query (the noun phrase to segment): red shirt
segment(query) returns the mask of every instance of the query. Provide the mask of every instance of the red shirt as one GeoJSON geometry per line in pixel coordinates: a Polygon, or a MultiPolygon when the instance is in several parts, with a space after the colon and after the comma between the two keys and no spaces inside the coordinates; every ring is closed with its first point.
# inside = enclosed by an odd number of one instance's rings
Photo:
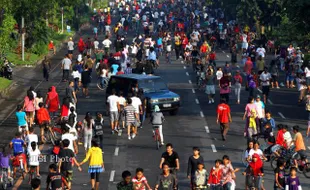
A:
{"type": "Polygon", "coordinates": [[[222,169],[219,169],[216,173],[214,168],[213,167],[210,172],[210,174],[208,180],[208,184],[212,184],[217,185],[215,184],[220,184],[220,181],[222,177],[222,169]]]}
{"type": "Polygon", "coordinates": [[[37,112],[37,120],[39,124],[43,124],[43,122],[45,122],[50,121],[50,117],[48,112],[46,108],[40,108],[37,112]]]}
{"type": "Polygon", "coordinates": [[[215,60],[216,58],[216,54],[215,53],[211,53],[209,56],[209,60],[215,60]]]}
{"type": "Polygon", "coordinates": [[[285,144],[284,139],[284,134],[282,130],[278,130],[277,136],[276,139],[276,144],[281,145],[279,146],[283,146],[285,144]]]}
{"type": "Polygon", "coordinates": [[[223,104],[219,104],[217,108],[217,114],[219,115],[218,119],[219,117],[219,122],[222,123],[229,123],[229,120],[230,108],[227,104],[221,103],[223,104]]]}
{"type": "Polygon", "coordinates": [[[69,108],[67,106],[63,105],[62,104],[61,111],[61,116],[64,117],[68,117],[69,113],[69,108]]]}

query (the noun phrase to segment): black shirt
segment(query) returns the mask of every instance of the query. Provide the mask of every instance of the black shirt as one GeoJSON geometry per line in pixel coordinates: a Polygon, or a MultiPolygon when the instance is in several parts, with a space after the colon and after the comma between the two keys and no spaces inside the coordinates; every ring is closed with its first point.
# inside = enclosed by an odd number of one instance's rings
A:
{"type": "MultiPolygon", "coordinates": [[[[278,167],[274,170],[275,174],[278,173],[278,181],[281,186],[285,188],[285,170],[283,169],[281,169],[278,167]]],[[[275,185],[276,187],[276,184],[275,185]]]]}
{"type": "Polygon", "coordinates": [[[81,75],[81,78],[82,84],[89,84],[91,82],[90,73],[88,70],[87,71],[83,71],[81,75]]]}
{"type": "Polygon", "coordinates": [[[165,151],[162,155],[162,159],[163,158],[165,159],[165,163],[166,161],[169,165],[169,167],[174,168],[178,167],[177,166],[176,163],[176,159],[179,159],[178,153],[173,151],[174,152],[170,155],[166,152],[165,151]]]}
{"type": "Polygon", "coordinates": [[[70,98],[70,100],[73,100],[74,98],[73,94],[74,90],[74,88],[70,86],[69,85],[66,89],[66,97],[70,98]]]}
{"type": "Polygon", "coordinates": [[[67,148],[68,149],[61,149],[58,156],[59,156],[59,160],[60,158],[62,162],[61,165],[61,171],[62,171],[72,170],[72,160],[75,156],[72,150],[67,148]]]}
{"type": "Polygon", "coordinates": [[[204,163],[204,160],[202,156],[198,156],[200,157],[197,159],[196,159],[192,156],[190,156],[188,162],[187,174],[188,176],[190,175],[194,176],[192,175],[195,175],[195,173],[198,167],[198,163],[204,163]]]}
{"type": "Polygon", "coordinates": [[[46,183],[51,185],[51,190],[61,190],[62,188],[62,175],[60,173],[56,172],[57,173],[49,173],[47,177],[46,183]]]}

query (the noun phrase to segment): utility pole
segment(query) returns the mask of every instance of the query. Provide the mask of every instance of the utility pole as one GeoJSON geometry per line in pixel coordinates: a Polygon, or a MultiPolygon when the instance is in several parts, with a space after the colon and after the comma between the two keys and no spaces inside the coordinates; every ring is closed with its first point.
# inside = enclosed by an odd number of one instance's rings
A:
{"type": "Polygon", "coordinates": [[[60,33],[63,33],[64,29],[64,8],[63,7],[61,8],[62,14],[62,32],[60,33]]]}
{"type": "Polygon", "coordinates": [[[24,17],[22,17],[22,22],[21,20],[22,24],[21,28],[22,36],[22,61],[24,61],[25,57],[24,53],[25,49],[25,36],[24,21],[24,17]]]}
{"type": "Polygon", "coordinates": [[[90,7],[91,9],[93,6],[93,0],[91,0],[90,7]]]}

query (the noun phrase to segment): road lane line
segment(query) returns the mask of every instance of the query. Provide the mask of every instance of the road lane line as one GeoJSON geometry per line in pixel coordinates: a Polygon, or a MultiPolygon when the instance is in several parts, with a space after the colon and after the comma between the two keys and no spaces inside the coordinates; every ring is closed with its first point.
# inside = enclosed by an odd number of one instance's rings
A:
{"type": "Polygon", "coordinates": [[[209,128],[208,126],[205,126],[206,133],[210,133],[209,128]]]}
{"type": "Polygon", "coordinates": [[[199,104],[199,101],[196,97],[195,102],[196,100],[196,104],[199,104]]]}
{"type": "Polygon", "coordinates": [[[203,119],[204,115],[202,111],[201,112],[200,110],[200,115],[203,119]]]}
{"type": "Polygon", "coordinates": [[[226,56],[229,58],[229,55],[226,56]]]}
{"type": "Polygon", "coordinates": [[[213,152],[217,152],[216,148],[214,144],[211,144],[211,147],[213,152]]]}
{"type": "Polygon", "coordinates": [[[114,181],[115,171],[116,170],[112,170],[110,174],[110,176],[109,181],[112,182],[114,181]]]}
{"type": "Polygon", "coordinates": [[[257,89],[261,94],[262,92],[258,87],[257,89]]]}
{"type": "Polygon", "coordinates": [[[189,76],[189,74],[190,73],[186,72],[186,75],[189,76]]]}
{"type": "Polygon", "coordinates": [[[269,99],[267,100],[270,105],[273,105],[273,102],[269,99]]]}
{"type": "Polygon", "coordinates": [[[192,81],[191,80],[187,81],[190,83],[188,84],[192,84],[192,81]]]}
{"type": "Polygon", "coordinates": [[[185,69],[186,69],[186,66],[182,67],[185,69]]]}
{"type": "Polygon", "coordinates": [[[114,156],[118,156],[119,152],[119,147],[116,147],[115,149],[114,156]]]}
{"type": "Polygon", "coordinates": [[[195,93],[195,90],[193,89],[192,88],[192,93],[196,94],[195,93]]]}
{"type": "Polygon", "coordinates": [[[282,113],[280,112],[277,113],[284,119],[286,119],[282,113]]]}
{"type": "Polygon", "coordinates": [[[221,51],[224,53],[225,53],[225,51],[221,51]]]}

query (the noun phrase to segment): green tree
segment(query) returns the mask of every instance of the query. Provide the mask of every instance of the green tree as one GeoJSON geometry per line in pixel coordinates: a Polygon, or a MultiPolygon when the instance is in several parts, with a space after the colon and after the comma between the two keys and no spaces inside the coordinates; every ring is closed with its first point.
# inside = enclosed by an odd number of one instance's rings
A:
{"type": "Polygon", "coordinates": [[[11,36],[12,32],[13,30],[14,32],[14,27],[16,23],[16,22],[13,16],[9,13],[4,13],[3,17],[3,21],[1,26],[0,27],[0,52],[1,54],[9,50],[13,47],[14,43],[11,36]]]}

